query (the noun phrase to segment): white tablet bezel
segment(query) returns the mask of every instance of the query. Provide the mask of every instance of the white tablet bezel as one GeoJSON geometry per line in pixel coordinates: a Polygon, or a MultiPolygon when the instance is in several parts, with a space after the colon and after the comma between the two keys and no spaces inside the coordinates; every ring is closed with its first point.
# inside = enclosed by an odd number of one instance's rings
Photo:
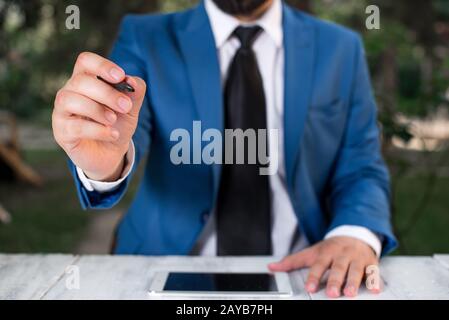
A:
{"type": "Polygon", "coordinates": [[[193,296],[191,297],[206,296],[235,297],[235,298],[242,297],[280,298],[291,297],[293,293],[288,273],[282,272],[273,273],[265,272],[228,272],[231,273],[236,273],[240,274],[244,273],[251,274],[261,274],[265,273],[274,275],[277,287],[277,291],[269,291],[265,292],[261,291],[241,292],[217,291],[167,291],[163,289],[170,273],[224,273],[219,271],[194,271],[196,272],[188,271],[162,271],[160,272],[156,272],[149,288],[149,295],[154,296],[184,297],[193,296]]]}

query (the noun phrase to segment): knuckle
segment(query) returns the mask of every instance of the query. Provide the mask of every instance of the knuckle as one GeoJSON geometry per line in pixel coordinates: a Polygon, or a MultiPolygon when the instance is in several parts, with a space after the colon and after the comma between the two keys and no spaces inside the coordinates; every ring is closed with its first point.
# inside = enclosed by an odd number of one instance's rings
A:
{"type": "Polygon", "coordinates": [[[318,257],[316,261],[315,266],[318,268],[323,268],[328,265],[328,261],[329,261],[327,257],[323,255],[322,255],[318,257]]]}
{"type": "Polygon", "coordinates": [[[348,274],[348,278],[347,282],[349,283],[356,284],[360,283],[363,277],[363,273],[362,270],[357,270],[359,271],[352,271],[348,274]]]}
{"type": "Polygon", "coordinates": [[[351,273],[363,273],[364,269],[364,264],[358,261],[355,261],[351,263],[351,273]]]}
{"type": "Polygon", "coordinates": [[[64,104],[66,97],[65,91],[63,89],[59,89],[61,90],[57,91],[55,99],[55,106],[60,106],[64,105],[64,104]]]}
{"type": "Polygon", "coordinates": [[[330,273],[329,276],[329,280],[330,282],[334,281],[338,281],[339,282],[343,280],[345,274],[346,273],[341,270],[337,269],[333,269],[330,273]]]}
{"type": "Polygon", "coordinates": [[[79,90],[81,89],[86,78],[87,77],[83,74],[75,74],[70,81],[71,83],[71,85],[74,89],[79,90]]]}
{"type": "Polygon", "coordinates": [[[78,58],[77,56],[76,64],[83,65],[85,60],[89,57],[90,53],[86,51],[79,53],[78,58]]]}
{"type": "Polygon", "coordinates": [[[57,92],[55,100],[55,106],[57,107],[64,108],[67,104],[68,99],[70,98],[70,94],[67,90],[63,89],[61,89],[57,92]]]}
{"type": "Polygon", "coordinates": [[[74,121],[68,121],[65,126],[66,130],[66,131],[69,136],[76,137],[80,136],[82,132],[82,128],[80,123],[76,120],[72,120],[74,121]]]}
{"type": "Polygon", "coordinates": [[[311,270],[308,275],[307,278],[307,282],[314,281],[318,281],[320,277],[320,274],[314,270],[311,270]]]}
{"type": "Polygon", "coordinates": [[[338,282],[343,281],[345,274],[346,273],[339,271],[341,270],[331,270],[333,271],[329,272],[328,281],[331,282],[338,282]]]}
{"type": "Polygon", "coordinates": [[[333,271],[341,272],[345,270],[347,266],[347,264],[343,263],[342,263],[338,262],[340,263],[335,263],[332,268],[333,271]]]}
{"type": "Polygon", "coordinates": [[[347,256],[343,255],[339,255],[341,256],[337,256],[334,261],[333,266],[340,268],[345,267],[349,264],[349,260],[350,260],[347,256]]]}
{"type": "Polygon", "coordinates": [[[332,268],[329,274],[329,279],[337,279],[339,280],[343,278],[346,274],[346,270],[337,268],[332,268]]]}
{"type": "Polygon", "coordinates": [[[312,268],[309,272],[308,279],[319,279],[324,272],[325,271],[321,268],[312,268]]]}

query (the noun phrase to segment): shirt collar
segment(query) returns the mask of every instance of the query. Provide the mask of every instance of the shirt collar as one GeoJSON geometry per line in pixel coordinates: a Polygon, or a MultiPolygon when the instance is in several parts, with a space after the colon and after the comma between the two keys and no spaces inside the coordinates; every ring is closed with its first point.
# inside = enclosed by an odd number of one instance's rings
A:
{"type": "Polygon", "coordinates": [[[281,0],[274,0],[271,6],[264,15],[255,21],[248,24],[243,23],[236,18],[220,10],[212,0],[205,0],[205,6],[211,25],[217,48],[221,48],[231,35],[236,28],[241,25],[259,25],[271,38],[277,47],[281,47],[283,39],[282,22],[282,5],[281,0]]]}

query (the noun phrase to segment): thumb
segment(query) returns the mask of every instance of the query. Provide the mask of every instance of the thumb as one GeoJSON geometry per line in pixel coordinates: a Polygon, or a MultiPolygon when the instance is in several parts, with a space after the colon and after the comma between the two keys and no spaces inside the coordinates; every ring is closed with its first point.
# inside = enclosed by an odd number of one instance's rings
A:
{"type": "Polygon", "coordinates": [[[315,248],[312,247],[295,254],[290,255],[284,258],[278,262],[270,263],[267,267],[273,272],[285,272],[306,267],[309,267],[312,263],[315,248]]]}
{"type": "Polygon", "coordinates": [[[131,99],[133,102],[133,107],[129,114],[133,116],[138,116],[146,94],[146,84],[144,80],[138,77],[129,76],[126,78],[126,82],[133,87],[135,91],[130,93],[128,93],[128,95],[131,99]]]}

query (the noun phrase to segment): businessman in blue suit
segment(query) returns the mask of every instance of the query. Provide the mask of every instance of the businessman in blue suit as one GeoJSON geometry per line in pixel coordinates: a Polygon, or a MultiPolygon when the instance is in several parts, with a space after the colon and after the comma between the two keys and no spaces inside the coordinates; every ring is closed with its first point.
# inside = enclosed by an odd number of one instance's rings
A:
{"type": "MultiPolygon", "coordinates": [[[[368,266],[378,264],[379,257],[391,251],[396,244],[389,220],[389,176],[380,153],[376,111],[361,39],[356,33],[339,26],[319,20],[290,7],[279,0],[205,0],[191,10],[172,14],[128,16],[123,20],[119,35],[109,60],[88,51],[79,55],[72,76],[56,96],[53,117],[54,136],[71,160],[70,165],[83,208],[106,209],[115,205],[125,193],[133,172],[142,159],[147,158],[139,190],[130,209],[118,227],[115,253],[154,255],[273,255],[285,258],[268,266],[273,271],[287,271],[310,266],[306,289],[311,292],[317,291],[324,273],[330,270],[325,292],[331,297],[356,295],[368,266]],[[266,165],[259,159],[254,163],[192,161],[212,137],[198,142],[187,140],[193,151],[187,154],[187,161],[173,161],[173,151],[183,135],[175,135],[180,129],[190,137],[204,137],[207,131],[222,132],[233,129],[279,132],[275,137],[267,135],[268,155],[278,157],[278,166],[273,174],[261,174],[266,165]],[[124,81],[134,88],[134,92],[122,92],[109,85],[124,81]]],[[[219,159],[227,157],[225,147],[216,154],[219,159]]],[[[249,138],[243,152],[250,152],[249,138]]]]}

